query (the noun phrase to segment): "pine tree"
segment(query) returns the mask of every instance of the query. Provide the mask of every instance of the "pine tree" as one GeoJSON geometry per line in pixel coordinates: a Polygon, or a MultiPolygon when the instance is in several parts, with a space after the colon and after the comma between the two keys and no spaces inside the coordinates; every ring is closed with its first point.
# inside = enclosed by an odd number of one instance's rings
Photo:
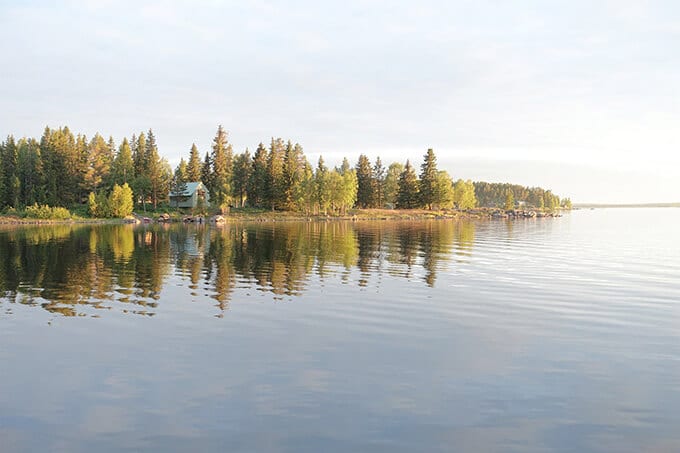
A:
{"type": "Polygon", "coordinates": [[[32,139],[21,139],[18,144],[17,175],[20,190],[19,195],[19,205],[28,206],[38,203],[40,204],[44,203],[44,194],[43,167],[39,143],[32,139]]]}
{"type": "Polygon", "coordinates": [[[142,131],[137,138],[133,135],[132,140],[131,140],[135,175],[140,176],[147,174],[148,166],[146,160],[147,147],[146,142],[146,136],[142,131]]]}
{"type": "Polygon", "coordinates": [[[419,207],[419,183],[415,172],[408,159],[403,171],[400,175],[397,198],[397,208],[402,209],[411,209],[419,207]]]}
{"type": "Polygon", "coordinates": [[[421,166],[421,172],[420,176],[419,189],[421,200],[421,204],[431,210],[436,197],[437,179],[437,167],[435,154],[430,147],[425,155],[423,163],[421,166]]]}
{"type": "Polygon", "coordinates": [[[189,161],[187,167],[187,172],[188,182],[197,182],[201,180],[201,162],[198,149],[194,142],[191,147],[189,161]]]}
{"type": "Polygon", "coordinates": [[[326,215],[332,199],[331,187],[329,182],[328,169],[325,165],[323,158],[320,155],[314,178],[315,178],[315,187],[316,191],[315,200],[318,205],[320,212],[326,215]]]}
{"type": "Polygon", "coordinates": [[[107,143],[101,135],[97,133],[89,143],[87,171],[85,175],[85,183],[87,188],[91,191],[96,192],[102,189],[109,175],[113,157],[110,153],[109,147],[107,143]]]}
{"type": "Polygon", "coordinates": [[[232,175],[233,167],[232,148],[228,141],[228,137],[226,132],[220,124],[213,142],[211,159],[212,163],[211,198],[215,204],[223,209],[227,207],[231,202],[232,198],[232,175]]]}
{"type": "Polygon", "coordinates": [[[283,140],[279,138],[276,139],[272,138],[269,151],[267,163],[267,206],[273,210],[278,209],[282,209],[285,200],[283,191],[284,187],[283,168],[283,163],[284,147],[283,140]]]}
{"type": "Polygon", "coordinates": [[[208,190],[210,190],[212,183],[212,163],[209,152],[206,152],[201,169],[201,180],[208,190]]]}
{"type": "Polygon", "coordinates": [[[267,189],[267,151],[263,143],[260,143],[257,148],[252,161],[252,168],[250,174],[247,192],[247,197],[249,205],[255,207],[263,207],[266,202],[268,190],[267,189]]]}
{"type": "Polygon", "coordinates": [[[4,143],[2,160],[0,163],[3,167],[4,187],[4,199],[0,201],[0,207],[18,207],[19,189],[18,179],[16,174],[18,157],[18,151],[14,137],[10,135],[4,143]]]}
{"type": "Polygon", "coordinates": [[[129,183],[134,177],[134,163],[132,157],[132,151],[127,138],[124,138],[120,146],[112,164],[111,169],[112,180],[114,184],[123,185],[121,184],[129,183]]]}
{"type": "Polygon", "coordinates": [[[375,206],[375,183],[373,175],[373,171],[368,157],[363,154],[361,154],[356,165],[356,173],[358,185],[357,194],[357,206],[360,208],[367,208],[375,206]]]}
{"type": "Polygon", "coordinates": [[[340,167],[336,169],[341,175],[343,175],[351,169],[350,163],[349,162],[347,158],[343,158],[343,159],[342,163],[340,167]]]}
{"type": "Polygon", "coordinates": [[[243,207],[247,196],[247,189],[250,178],[250,174],[252,169],[252,164],[249,150],[246,148],[245,152],[235,156],[234,160],[233,177],[233,193],[238,203],[239,207],[243,207]]]}
{"type": "Polygon", "coordinates": [[[167,162],[160,158],[154,134],[150,128],[146,137],[146,146],[144,159],[146,166],[146,170],[145,174],[148,178],[150,183],[150,189],[149,193],[153,204],[154,210],[157,209],[158,202],[165,198],[168,191],[168,187],[172,178],[172,172],[168,167],[167,162]]]}
{"type": "Polygon", "coordinates": [[[303,156],[302,149],[299,144],[293,145],[289,139],[285,149],[283,163],[283,209],[288,210],[294,210],[296,207],[296,194],[299,192],[303,174],[303,156]]]}
{"type": "Polygon", "coordinates": [[[302,211],[308,214],[313,210],[315,201],[315,187],[314,172],[308,160],[303,156],[303,160],[301,174],[301,180],[294,198],[295,198],[296,208],[298,211],[302,211]]]}
{"type": "Polygon", "coordinates": [[[384,187],[386,170],[385,169],[379,156],[378,158],[377,156],[375,164],[373,168],[373,174],[375,186],[375,203],[376,207],[381,208],[383,207],[384,195],[384,187]]]}

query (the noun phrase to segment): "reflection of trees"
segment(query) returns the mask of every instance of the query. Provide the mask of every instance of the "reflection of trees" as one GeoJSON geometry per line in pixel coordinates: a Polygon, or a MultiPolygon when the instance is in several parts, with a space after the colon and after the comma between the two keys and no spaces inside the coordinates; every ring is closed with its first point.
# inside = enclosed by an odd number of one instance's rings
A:
{"type": "Polygon", "coordinates": [[[217,228],[200,225],[154,225],[148,226],[114,225],[86,226],[68,225],[13,228],[0,232],[0,296],[12,302],[40,305],[51,312],[72,315],[86,314],[92,310],[110,308],[119,302],[125,311],[151,315],[160,302],[164,282],[172,271],[180,280],[187,281],[193,295],[198,295],[199,286],[203,284],[211,288],[221,310],[226,309],[239,281],[273,293],[278,297],[300,295],[314,274],[323,279],[336,274],[347,281],[354,266],[359,270],[359,285],[368,287],[371,277],[383,273],[410,278],[422,270],[425,283],[432,286],[443,263],[448,261],[455,245],[459,253],[470,254],[474,240],[474,224],[445,221],[422,222],[277,222],[227,225],[217,228]]]}
{"type": "Polygon", "coordinates": [[[109,308],[117,293],[124,294],[116,301],[134,303],[137,307],[132,311],[145,312],[157,304],[153,299],[157,298],[170,267],[167,262],[168,236],[153,228],[135,229],[130,225],[77,226],[71,225],[14,228],[0,233],[0,256],[7,257],[0,261],[0,290],[11,300],[19,299],[23,303],[40,304],[49,311],[69,315],[79,314],[76,306],[85,305],[91,308],[109,308]]]}
{"type": "Polygon", "coordinates": [[[469,256],[471,255],[474,242],[475,228],[474,223],[468,221],[457,224],[456,233],[456,238],[457,254],[460,256],[469,256]]]}

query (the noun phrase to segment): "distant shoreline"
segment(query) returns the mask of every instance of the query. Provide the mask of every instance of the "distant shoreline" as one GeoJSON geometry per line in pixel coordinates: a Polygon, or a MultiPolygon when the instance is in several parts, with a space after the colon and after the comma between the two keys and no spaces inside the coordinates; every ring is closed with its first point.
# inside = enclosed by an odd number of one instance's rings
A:
{"type": "Polygon", "coordinates": [[[680,202],[673,203],[631,203],[617,204],[595,203],[574,203],[572,208],[576,209],[607,208],[680,208],[680,202]]]}

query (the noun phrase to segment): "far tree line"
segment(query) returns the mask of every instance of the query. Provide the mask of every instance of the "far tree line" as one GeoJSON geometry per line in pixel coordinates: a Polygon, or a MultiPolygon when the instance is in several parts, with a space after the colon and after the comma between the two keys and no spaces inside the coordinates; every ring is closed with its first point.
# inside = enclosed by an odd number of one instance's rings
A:
{"type": "Polygon", "coordinates": [[[345,158],[339,167],[329,168],[321,156],[314,166],[307,159],[300,144],[273,137],[267,147],[261,142],[252,154],[249,149],[235,154],[224,127],[219,126],[210,149],[202,157],[195,143],[191,146],[187,159],[182,158],[174,172],[167,160],[161,156],[152,130],[126,137],[117,145],[112,136],[107,139],[97,133],[90,140],[83,134],[75,135],[66,127],[55,129],[46,127],[40,139],[7,137],[0,145],[0,210],[30,206],[35,204],[68,207],[87,202],[104,212],[102,207],[124,194],[127,199],[130,191],[137,208],[157,207],[161,203],[168,203],[171,195],[176,199],[184,194],[188,182],[202,181],[209,192],[211,205],[224,210],[230,207],[249,207],[310,213],[343,213],[352,207],[414,209],[496,207],[510,209],[520,204],[540,209],[554,209],[560,206],[570,207],[570,201],[541,188],[530,188],[517,185],[453,180],[446,171],[438,169],[433,149],[426,150],[418,169],[408,160],[384,165],[379,156],[372,162],[363,153],[353,165],[345,158]]]}

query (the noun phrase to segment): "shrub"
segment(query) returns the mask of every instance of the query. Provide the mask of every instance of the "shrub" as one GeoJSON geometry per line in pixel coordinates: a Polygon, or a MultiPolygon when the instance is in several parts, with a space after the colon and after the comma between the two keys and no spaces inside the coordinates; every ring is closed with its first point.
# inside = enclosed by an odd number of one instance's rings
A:
{"type": "Polygon", "coordinates": [[[102,191],[96,194],[91,192],[88,198],[88,209],[90,216],[94,217],[103,218],[114,217],[123,218],[129,215],[133,212],[133,193],[127,183],[122,186],[115,184],[112,193],[107,197],[102,191]]]}
{"type": "Polygon", "coordinates": [[[27,218],[62,220],[71,219],[71,213],[66,208],[60,207],[51,207],[48,205],[40,205],[36,204],[26,207],[25,213],[27,218]]]}

